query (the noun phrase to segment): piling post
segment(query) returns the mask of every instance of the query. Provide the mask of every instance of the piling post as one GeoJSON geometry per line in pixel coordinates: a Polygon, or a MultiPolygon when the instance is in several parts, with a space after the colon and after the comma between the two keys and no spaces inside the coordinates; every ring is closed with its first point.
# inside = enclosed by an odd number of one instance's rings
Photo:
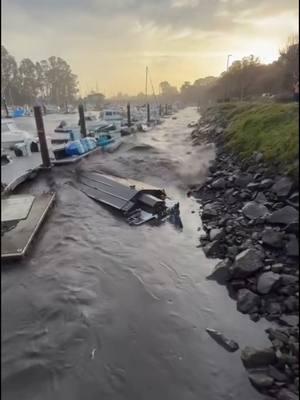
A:
{"type": "Polygon", "coordinates": [[[79,121],[81,136],[86,138],[87,134],[85,121],[84,110],[83,104],[79,104],[78,108],[79,114],[79,121]]]}
{"type": "Polygon", "coordinates": [[[159,104],[159,116],[162,116],[162,106],[163,105],[159,104]]]}
{"type": "Polygon", "coordinates": [[[131,125],[131,116],[130,103],[128,103],[127,106],[127,117],[128,127],[132,126],[131,125]]]}
{"type": "Polygon", "coordinates": [[[169,105],[165,104],[165,115],[169,114],[168,113],[168,106],[169,105]]]}
{"type": "Polygon", "coordinates": [[[3,101],[6,113],[7,119],[9,116],[9,111],[7,105],[6,100],[7,99],[3,98],[3,101]]]}
{"type": "Polygon", "coordinates": [[[150,124],[150,106],[148,102],[147,105],[147,123],[150,124]]]}
{"type": "Polygon", "coordinates": [[[51,164],[48,147],[46,137],[43,120],[42,114],[42,110],[40,106],[34,106],[34,115],[37,129],[40,147],[41,154],[43,165],[46,168],[50,168],[51,164]]]}

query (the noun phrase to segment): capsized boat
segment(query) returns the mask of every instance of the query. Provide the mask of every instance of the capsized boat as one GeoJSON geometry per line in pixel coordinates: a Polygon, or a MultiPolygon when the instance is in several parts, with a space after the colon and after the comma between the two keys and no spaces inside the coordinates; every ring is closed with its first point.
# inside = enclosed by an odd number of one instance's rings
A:
{"type": "Polygon", "coordinates": [[[119,211],[130,225],[140,225],[150,221],[162,222],[166,220],[174,213],[179,217],[179,203],[168,198],[164,190],[153,187],[149,185],[144,185],[139,182],[122,178],[110,176],[94,172],[78,172],[78,181],[79,189],[88,196],[96,201],[107,205],[119,211]]]}

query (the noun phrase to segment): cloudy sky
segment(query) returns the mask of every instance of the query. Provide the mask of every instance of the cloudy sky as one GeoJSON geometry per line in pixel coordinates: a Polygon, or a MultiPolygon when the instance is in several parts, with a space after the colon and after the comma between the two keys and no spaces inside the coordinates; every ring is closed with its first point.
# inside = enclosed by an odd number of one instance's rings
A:
{"type": "Polygon", "coordinates": [[[36,61],[54,55],[63,57],[71,66],[74,72],[78,75],[82,94],[97,87],[108,96],[120,92],[134,94],[144,90],[145,83],[145,66],[149,65],[154,85],[157,86],[160,81],[165,80],[179,86],[186,80],[193,82],[195,79],[209,75],[217,75],[226,68],[227,55],[232,54],[232,60],[252,54],[259,56],[263,62],[270,62],[278,57],[278,49],[284,45],[289,35],[298,32],[298,0],[2,0],[2,43],[17,60],[28,57],[36,61]]]}

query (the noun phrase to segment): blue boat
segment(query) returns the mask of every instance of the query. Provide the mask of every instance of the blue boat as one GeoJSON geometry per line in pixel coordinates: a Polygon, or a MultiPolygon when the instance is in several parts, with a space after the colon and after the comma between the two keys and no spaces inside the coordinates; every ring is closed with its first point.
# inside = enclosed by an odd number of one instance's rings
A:
{"type": "Polygon", "coordinates": [[[102,134],[104,135],[100,135],[97,139],[97,146],[99,146],[103,151],[107,151],[110,152],[115,150],[120,146],[122,142],[120,138],[116,139],[111,136],[112,135],[106,134],[102,134]]]}

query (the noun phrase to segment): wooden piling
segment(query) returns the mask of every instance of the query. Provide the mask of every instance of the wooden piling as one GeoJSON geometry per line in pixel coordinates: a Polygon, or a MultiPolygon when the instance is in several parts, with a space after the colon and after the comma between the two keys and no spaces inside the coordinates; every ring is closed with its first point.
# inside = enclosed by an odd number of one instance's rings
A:
{"type": "Polygon", "coordinates": [[[165,115],[169,114],[168,113],[168,106],[169,105],[165,104],[165,115]]]}
{"type": "Polygon", "coordinates": [[[83,104],[79,104],[78,108],[79,114],[79,122],[81,135],[82,137],[86,137],[87,135],[85,120],[84,112],[84,108],[83,104]]]}
{"type": "Polygon", "coordinates": [[[147,122],[149,125],[150,121],[150,106],[148,102],[147,104],[147,122]]]}
{"type": "Polygon", "coordinates": [[[132,126],[131,125],[131,116],[130,103],[128,103],[127,106],[127,119],[128,127],[132,126]]]}
{"type": "Polygon", "coordinates": [[[43,121],[42,110],[40,106],[34,106],[34,115],[37,129],[40,147],[41,154],[43,165],[46,169],[51,167],[51,163],[49,153],[43,121]]]}
{"type": "Polygon", "coordinates": [[[9,111],[7,105],[6,100],[7,99],[3,98],[3,101],[6,113],[7,119],[9,116],[9,111]]]}

